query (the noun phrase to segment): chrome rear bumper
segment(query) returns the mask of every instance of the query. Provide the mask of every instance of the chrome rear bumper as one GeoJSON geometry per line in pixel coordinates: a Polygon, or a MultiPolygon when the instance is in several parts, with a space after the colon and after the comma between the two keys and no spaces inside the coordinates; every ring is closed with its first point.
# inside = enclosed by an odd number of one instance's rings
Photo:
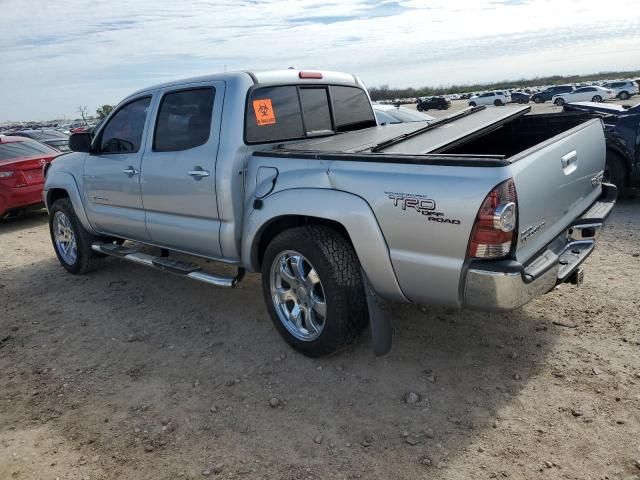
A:
{"type": "Polygon", "coordinates": [[[548,292],[560,283],[571,281],[582,264],[594,249],[605,222],[615,204],[616,188],[612,185],[603,185],[603,195],[582,216],[577,219],[542,252],[533,260],[524,265],[512,260],[505,260],[492,262],[472,261],[468,269],[465,280],[463,305],[469,308],[493,311],[503,311],[515,309],[527,303],[534,298],[548,292]]]}

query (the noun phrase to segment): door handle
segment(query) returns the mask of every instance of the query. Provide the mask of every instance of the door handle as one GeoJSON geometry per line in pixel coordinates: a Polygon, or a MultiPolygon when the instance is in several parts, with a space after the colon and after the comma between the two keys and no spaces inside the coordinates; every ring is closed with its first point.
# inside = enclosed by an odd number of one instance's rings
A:
{"type": "Polygon", "coordinates": [[[132,177],[139,174],[139,170],[135,169],[133,166],[129,166],[127,169],[123,170],[123,173],[127,174],[130,177],[132,177]]]}
{"type": "Polygon", "coordinates": [[[566,154],[561,157],[561,166],[566,176],[574,172],[577,168],[578,158],[577,152],[578,151],[574,150],[566,154]]]}
{"type": "Polygon", "coordinates": [[[192,177],[196,180],[200,180],[202,178],[210,176],[210,172],[202,169],[202,167],[194,167],[194,169],[188,172],[188,175],[192,177]]]}

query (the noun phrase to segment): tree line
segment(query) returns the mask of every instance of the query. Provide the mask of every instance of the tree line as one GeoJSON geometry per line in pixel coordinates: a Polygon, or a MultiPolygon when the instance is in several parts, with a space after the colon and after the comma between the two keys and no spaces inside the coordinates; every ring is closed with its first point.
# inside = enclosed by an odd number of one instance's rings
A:
{"type": "Polygon", "coordinates": [[[433,87],[429,86],[417,88],[410,87],[406,88],[391,88],[387,85],[368,88],[372,100],[391,100],[401,98],[408,98],[459,93],[475,92],[489,90],[519,89],[537,85],[553,85],[603,80],[615,78],[640,78],[640,70],[634,71],[625,71],[603,72],[594,74],[565,76],[561,75],[556,75],[529,79],[509,80],[480,84],[465,84],[433,87]]]}

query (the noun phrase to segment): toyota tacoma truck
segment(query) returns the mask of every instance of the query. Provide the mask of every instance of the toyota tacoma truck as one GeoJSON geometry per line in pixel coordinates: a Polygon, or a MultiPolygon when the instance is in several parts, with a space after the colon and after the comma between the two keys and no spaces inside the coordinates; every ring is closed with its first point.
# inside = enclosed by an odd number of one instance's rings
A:
{"type": "Polygon", "coordinates": [[[54,251],[65,270],[76,275],[91,271],[107,255],[222,287],[234,287],[246,272],[261,272],[264,299],[277,330],[292,347],[309,356],[327,355],[352,341],[369,323],[376,355],[389,351],[392,328],[379,305],[379,299],[495,311],[514,309],[566,282],[580,283],[583,273],[581,265],[593,249],[617,196],[615,187],[602,182],[605,159],[605,141],[601,119],[538,122],[527,106],[473,107],[435,122],[378,125],[365,87],[357,77],[346,73],[293,70],[225,73],[162,84],[136,92],[120,103],[96,132],[71,135],[71,153],[58,157],[47,170],[44,193],[54,251]]]}

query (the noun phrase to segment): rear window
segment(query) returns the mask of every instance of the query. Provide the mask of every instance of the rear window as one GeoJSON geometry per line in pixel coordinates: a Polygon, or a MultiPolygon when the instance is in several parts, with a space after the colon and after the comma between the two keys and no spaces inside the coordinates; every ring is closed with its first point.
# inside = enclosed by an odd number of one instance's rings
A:
{"type": "Polygon", "coordinates": [[[14,141],[7,143],[0,143],[0,161],[23,157],[27,157],[47,155],[58,153],[56,150],[34,141],[25,139],[24,141],[14,141]]]}
{"type": "Polygon", "coordinates": [[[354,87],[336,86],[331,86],[331,93],[335,115],[337,132],[342,132],[370,127],[376,125],[372,109],[369,101],[363,90],[354,87]]]}
{"type": "Polygon", "coordinates": [[[245,133],[247,143],[265,143],[300,139],[312,136],[336,133],[376,126],[376,121],[368,97],[362,89],[354,87],[318,85],[308,86],[292,85],[286,86],[260,87],[252,90],[248,98],[245,121],[246,128],[245,133]]]}

